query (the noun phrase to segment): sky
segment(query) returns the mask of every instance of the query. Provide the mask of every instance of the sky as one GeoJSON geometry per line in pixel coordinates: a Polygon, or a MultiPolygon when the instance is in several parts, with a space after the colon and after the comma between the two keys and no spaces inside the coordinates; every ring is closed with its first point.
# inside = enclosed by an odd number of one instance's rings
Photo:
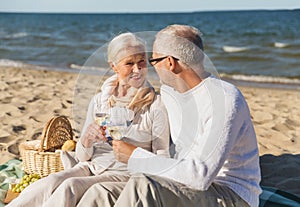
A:
{"type": "Polygon", "coordinates": [[[266,9],[270,10],[281,9],[291,9],[300,8],[300,0],[105,0],[107,1],[99,0],[0,0],[0,12],[47,12],[80,13],[127,13],[160,12],[183,12],[206,11],[233,10],[245,10],[266,9]]]}

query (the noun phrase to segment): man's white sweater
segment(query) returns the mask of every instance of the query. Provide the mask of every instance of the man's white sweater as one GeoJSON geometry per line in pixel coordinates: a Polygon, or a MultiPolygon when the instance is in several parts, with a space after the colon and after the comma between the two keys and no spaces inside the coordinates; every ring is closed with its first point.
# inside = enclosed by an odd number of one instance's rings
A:
{"type": "Polygon", "coordinates": [[[130,157],[128,167],[131,172],[139,172],[153,174],[168,178],[184,184],[194,189],[202,190],[206,190],[213,182],[228,186],[242,198],[251,206],[258,206],[261,189],[259,185],[260,179],[259,157],[256,137],[247,104],[241,92],[233,85],[211,76],[205,79],[197,86],[184,93],[179,93],[170,87],[163,85],[161,89],[162,99],[167,109],[169,118],[172,140],[176,146],[174,159],[166,158],[155,155],[140,148],[137,148],[130,157]]]}

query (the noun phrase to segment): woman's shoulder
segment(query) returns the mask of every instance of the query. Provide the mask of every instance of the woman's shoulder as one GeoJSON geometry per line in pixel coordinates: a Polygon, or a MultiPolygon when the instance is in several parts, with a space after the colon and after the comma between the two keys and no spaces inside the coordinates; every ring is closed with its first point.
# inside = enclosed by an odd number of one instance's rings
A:
{"type": "Polygon", "coordinates": [[[153,101],[151,105],[152,106],[156,104],[159,104],[161,101],[161,95],[157,92],[155,92],[155,96],[153,101]]]}
{"type": "Polygon", "coordinates": [[[102,93],[101,91],[99,92],[98,92],[92,96],[94,97],[92,98],[100,98],[102,93]]]}
{"type": "Polygon", "coordinates": [[[162,96],[158,93],[157,92],[154,100],[151,105],[150,110],[158,110],[160,109],[165,110],[165,107],[162,101],[161,97],[162,96]]]}
{"type": "Polygon", "coordinates": [[[101,102],[102,94],[102,92],[97,92],[99,93],[94,94],[91,99],[92,101],[97,102],[101,102]]]}

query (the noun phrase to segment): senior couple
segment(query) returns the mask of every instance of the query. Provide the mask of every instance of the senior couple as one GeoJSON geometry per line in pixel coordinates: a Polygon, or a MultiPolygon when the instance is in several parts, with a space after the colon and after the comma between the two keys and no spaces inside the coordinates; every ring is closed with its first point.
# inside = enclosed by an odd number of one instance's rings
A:
{"type": "Polygon", "coordinates": [[[94,96],[90,103],[82,135],[76,147],[76,158],[79,162],[70,168],[50,175],[30,185],[13,201],[7,206],[131,206],[206,206],[252,206],[259,206],[259,194],[261,193],[258,148],[255,134],[248,107],[242,94],[236,87],[211,75],[205,66],[205,56],[200,31],[193,27],[185,25],[170,25],[157,33],[153,46],[152,56],[149,61],[159,75],[162,84],[159,96],[146,79],[147,70],[147,55],[144,41],[131,33],[125,33],[117,36],[109,43],[107,52],[108,62],[115,74],[107,79],[102,86],[102,91],[94,96]],[[109,142],[104,128],[95,123],[95,111],[106,112],[114,107],[124,107],[132,113],[131,125],[122,139],[109,142]],[[170,137],[175,146],[175,155],[169,155],[170,137]],[[94,142],[103,139],[102,146],[95,147],[94,142]]]}

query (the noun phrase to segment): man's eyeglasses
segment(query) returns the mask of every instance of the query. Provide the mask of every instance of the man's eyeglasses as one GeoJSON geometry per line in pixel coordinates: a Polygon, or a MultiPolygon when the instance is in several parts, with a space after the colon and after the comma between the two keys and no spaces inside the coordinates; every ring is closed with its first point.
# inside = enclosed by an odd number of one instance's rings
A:
{"type": "MultiPolygon", "coordinates": [[[[148,60],[151,65],[153,66],[157,64],[159,62],[163,60],[168,57],[170,56],[162,56],[164,57],[154,58],[149,58],[149,60],[148,60]]],[[[174,58],[176,57],[171,56],[173,59],[178,60],[180,59],[174,58]]]]}

